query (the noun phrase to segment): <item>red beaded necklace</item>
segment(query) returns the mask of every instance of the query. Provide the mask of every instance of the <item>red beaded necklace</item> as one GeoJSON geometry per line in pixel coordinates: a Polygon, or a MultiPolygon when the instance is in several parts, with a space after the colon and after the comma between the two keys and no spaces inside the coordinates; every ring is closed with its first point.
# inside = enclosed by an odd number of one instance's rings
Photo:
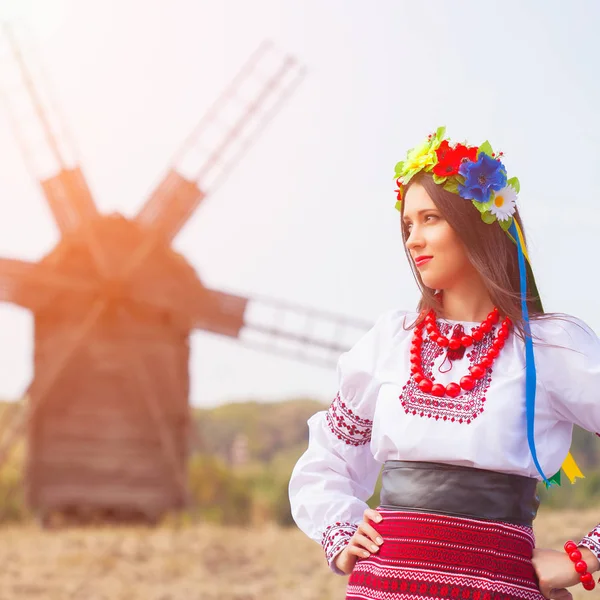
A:
{"type": "Polygon", "coordinates": [[[474,341],[481,341],[486,333],[490,332],[499,319],[499,310],[495,308],[483,322],[472,331],[471,335],[465,335],[460,338],[449,339],[440,333],[436,323],[436,315],[434,310],[430,311],[422,322],[415,327],[410,352],[411,374],[421,391],[440,397],[447,396],[454,398],[460,395],[463,390],[471,390],[479,379],[485,375],[486,370],[490,368],[502,349],[509,334],[512,323],[509,317],[505,317],[497,331],[491,347],[479,362],[469,368],[470,375],[466,375],[462,377],[459,384],[452,382],[446,385],[434,382],[434,378],[429,379],[424,375],[422,366],[421,351],[423,339],[423,326],[425,326],[431,340],[443,348],[448,347],[452,350],[456,350],[462,346],[467,347],[472,345],[474,341]]]}

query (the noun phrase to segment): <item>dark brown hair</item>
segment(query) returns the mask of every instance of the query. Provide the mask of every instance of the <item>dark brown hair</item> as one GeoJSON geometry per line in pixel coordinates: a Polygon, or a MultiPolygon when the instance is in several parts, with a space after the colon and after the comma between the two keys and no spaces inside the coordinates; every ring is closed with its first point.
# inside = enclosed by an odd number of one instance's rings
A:
{"type": "MultiPolygon", "coordinates": [[[[517,247],[498,223],[487,224],[482,221],[479,211],[475,208],[470,200],[465,200],[435,183],[432,176],[426,173],[420,173],[410,181],[405,191],[414,183],[418,183],[424,187],[443,217],[456,233],[466,248],[468,259],[480,274],[490,298],[501,314],[510,317],[520,337],[524,337],[524,324],[521,307],[520,282],[517,247]]],[[[439,303],[434,294],[435,290],[425,286],[405,244],[404,245],[411,268],[422,294],[418,306],[419,312],[428,311],[432,308],[439,309],[439,303]]],[[[528,264],[527,271],[527,286],[528,294],[527,303],[530,319],[540,318],[544,313],[532,270],[528,264]]],[[[409,235],[402,219],[402,235],[405,243],[409,235]]],[[[520,214],[516,211],[514,215],[525,236],[520,214]]],[[[406,203],[402,202],[402,212],[406,203]]]]}

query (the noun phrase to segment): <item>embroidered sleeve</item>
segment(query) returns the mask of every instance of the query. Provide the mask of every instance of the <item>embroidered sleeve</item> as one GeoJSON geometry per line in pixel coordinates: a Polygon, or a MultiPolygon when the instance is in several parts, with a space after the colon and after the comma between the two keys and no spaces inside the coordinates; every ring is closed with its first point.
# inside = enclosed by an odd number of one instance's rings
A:
{"type": "Polygon", "coordinates": [[[579,544],[579,546],[583,546],[587,548],[600,560],[600,524],[599,524],[583,538],[579,544]]]}
{"type": "Polygon", "coordinates": [[[344,522],[336,522],[325,529],[321,542],[325,555],[326,560],[333,570],[337,572],[337,569],[332,561],[348,544],[357,529],[357,525],[352,523],[344,522]]]}
{"type": "Polygon", "coordinates": [[[309,436],[308,448],[295,465],[289,484],[289,495],[293,518],[300,529],[322,546],[329,566],[336,573],[342,575],[334,563],[335,558],[347,545],[363,517],[364,510],[369,507],[366,501],[372,496],[382,463],[374,458],[370,446],[376,401],[381,383],[378,373],[378,363],[389,351],[394,325],[391,313],[385,313],[375,325],[351,350],[340,357],[338,367],[339,390],[328,409],[317,413],[308,420],[309,436]]]}
{"type": "Polygon", "coordinates": [[[329,430],[337,439],[344,441],[347,445],[358,446],[366,444],[370,441],[373,421],[367,418],[361,418],[341,399],[339,391],[326,414],[326,419],[329,430]]]}

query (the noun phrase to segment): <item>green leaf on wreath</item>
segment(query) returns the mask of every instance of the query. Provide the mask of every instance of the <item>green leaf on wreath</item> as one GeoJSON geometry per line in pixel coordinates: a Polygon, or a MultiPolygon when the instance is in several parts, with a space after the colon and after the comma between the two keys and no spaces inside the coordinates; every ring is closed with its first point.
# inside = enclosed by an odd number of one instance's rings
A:
{"type": "Polygon", "coordinates": [[[395,177],[397,177],[402,174],[402,172],[404,167],[404,163],[402,160],[395,165],[395,177]]]}
{"type": "Polygon", "coordinates": [[[483,222],[487,224],[491,224],[495,222],[497,219],[495,215],[488,211],[481,213],[481,218],[483,222]]]}
{"type": "Polygon", "coordinates": [[[493,151],[489,141],[485,141],[479,146],[478,151],[478,156],[482,153],[484,153],[491,157],[492,157],[493,151]]]}
{"type": "Polygon", "coordinates": [[[514,189],[517,194],[520,192],[520,185],[519,181],[517,177],[513,177],[509,179],[508,178],[507,185],[509,185],[514,189]]]}
{"type": "Polygon", "coordinates": [[[478,210],[482,213],[488,212],[491,207],[493,204],[494,199],[493,194],[489,201],[484,203],[478,202],[474,200],[472,202],[478,210]]]}
{"type": "Polygon", "coordinates": [[[456,179],[454,178],[449,178],[451,179],[447,179],[445,183],[443,184],[443,188],[448,191],[455,194],[458,194],[459,190],[458,189],[458,183],[456,179]]]}

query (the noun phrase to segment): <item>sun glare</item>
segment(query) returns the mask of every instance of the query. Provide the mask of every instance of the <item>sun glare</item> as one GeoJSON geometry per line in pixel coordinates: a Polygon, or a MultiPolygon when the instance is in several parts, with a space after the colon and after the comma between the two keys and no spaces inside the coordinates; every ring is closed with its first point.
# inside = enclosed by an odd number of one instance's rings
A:
{"type": "Polygon", "coordinates": [[[52,34],[56,29],[64,17],[65,9],[65,0],[0,0],[0,23],[7,23],[14,26],[23,26],[35,32],[37,38],[43,38],[52,34]]]}

